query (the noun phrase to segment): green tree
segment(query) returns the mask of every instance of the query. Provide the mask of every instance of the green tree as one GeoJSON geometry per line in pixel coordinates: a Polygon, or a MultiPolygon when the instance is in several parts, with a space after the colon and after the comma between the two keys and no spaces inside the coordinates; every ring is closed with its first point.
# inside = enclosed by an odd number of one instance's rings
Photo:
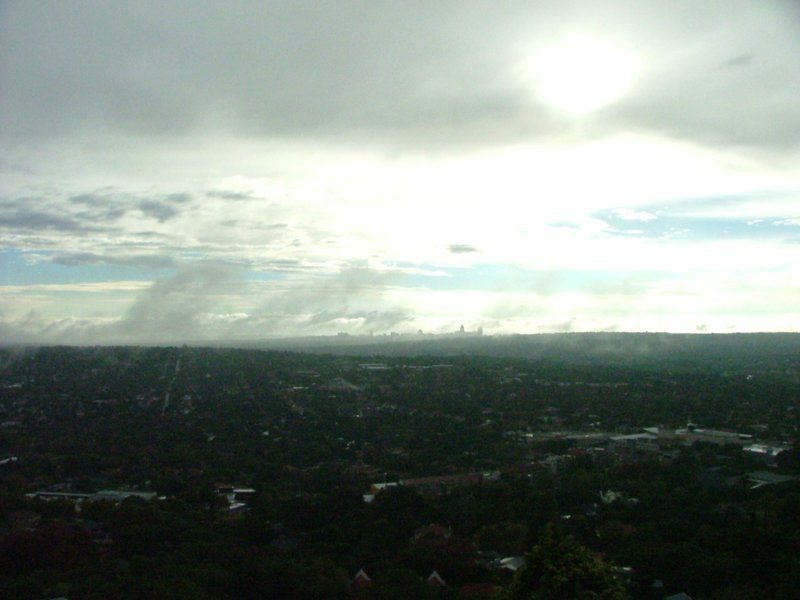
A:
{"type": "Polygon", "coordinates": [[[622,600],[630,598],[623,586],[614,576],[611,566],[597,555],[570,536],[565,535],[558,529],[552,525],[545,528],[541,540],[525,557],[525,564],[517,573],[511,585],[499,596],[503,600],[566,600],[583,599],[622,600]]]}

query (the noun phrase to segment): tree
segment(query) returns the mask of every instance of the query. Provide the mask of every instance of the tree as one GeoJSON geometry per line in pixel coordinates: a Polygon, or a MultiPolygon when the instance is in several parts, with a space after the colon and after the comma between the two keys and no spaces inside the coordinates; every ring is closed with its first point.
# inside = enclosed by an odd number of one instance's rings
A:
{"type": "Polygon", "coordinates": [[[583,599],[622,600],[630,598],[623,586],[614,576],[611,566],[590,550],[580,544],[573,538],[564,534],[554,526],[545,527],[540,543],[525,556],[525,564],[517,573],[512,583],[501,595],[502,600],[534,600],[545,599],[554,600],[583,599]]]}

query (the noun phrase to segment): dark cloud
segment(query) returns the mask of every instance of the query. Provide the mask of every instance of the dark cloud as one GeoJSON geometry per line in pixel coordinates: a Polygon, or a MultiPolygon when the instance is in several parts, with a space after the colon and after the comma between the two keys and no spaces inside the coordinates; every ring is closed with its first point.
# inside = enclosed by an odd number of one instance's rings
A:
{"type": "Polygon", "coordinates": [[[272,259],[261,262],[262,269],[265,269],[273,271],[294,271],[303,269],[304,266],[302,261],[295,259],[272,259]]]}
{"type": "Polygon", "coordinates": [[[149,342],[212,339],[241,339],[270,337],[274,335],[345,331],[352,332],[385,331],[413,320],[413,316],[401,306],[386,299],[384,294],[394,275],[357,267],[326,276],[315,276],[312,280],[281,284],[262,307],[231,319],[213,320],[213,313],[219,310],[223,298],[232,290],[243,287],[242,270],[232,265],[203,263],[184,266],[173,276],[157,281],[140,295],[122,321],[114,325],[105,335],[149,342]]]}
{"type": "Polygon", "coordinates": [[[456,254],[474,253],[479,251],[475,246],[468,244],[452,244],[448,246],[449,252],[456,254]]]}
{"type": "Polygon", "coordinates": [[[248,200],[252,198],[251,194],[244,192],[233,191],[219,190],[212,191],[206,192],[206,196],[213,198],[218,198],[228,200],[248,200]]]}
{"type": "Polygon", "coordinates": [[[88,209],[74,213],[74,217],[81,222],[115,221],[124,216],[127,212],[127,208],[124,201],[113,195],[96,193],[85,193],[69,197],[69,203],[73,205],[79,205],[87,207],[88,209]]]}
{"type": "Polygon", "coordinates": [[[4,212],[0,206],[0,228],[21,231],[33,232],[38,231],[56,231],[72,233],[107,231],[108,229],[83,222],[71,217],[33,209],[18,209],[4,212]]]}
{"type": "Polygon", "coordinates": [[[749,53],[744,53],[732,57],[725,60],[719,66],[724,69],[731,68],[736,68],[745,67],[749,66],[752,62],[755,54],[749,53]]]}
{"type": "Polygon", "coordinates": [[[83,222],[112,221],[116,221],[122,217],[128,212],[126,208],[118,206],[116,207],[106,207],[101,209],[97,209],[89,211],[81,211],[74,214],[76,219],[83,222]]]}
{"type": "Polygon", "coordinates": [[[171,193],[173,194],[168,194],[162,197],[165,201],[174,203],[183,204],[189,202],[193,199],[192,195],[188,193],[171,193]]]}
{"type": "Polygon", "coordinates": [[[110,199],[106,196],[93,193],[85,193],[70,197],[69,202],[76,204],[80,204],[93,207],[100,207],[108,205],[110,199]]]}
{"type": "MultiPolygon", "coordinates": [[[[163,240],[167,238],[164,233],[160,232],[144,230],[146,231],[134,231],[132,234],[138,238],[142,238],[154,240],[156,239],[163,240]]],[[[149,243],[154,243],[153,241],[149,243]]]]}
{"type": "Polygon", "coordinates": [[[179,214],[179,210],[175,206],[189,203],[194,198],[188,193],[175,193],[155,195],[141,199],[129,194],[122,194],[114,191],[108,192],[103,191],[76,195],[69,198],[70,204],[84,205],[91,210],[76,213],[75,217],[80,220],[95,221],[106,221],[117,220],[126,214],[132,208],[137,208],[147,216],[154,218],[163,223],[179,214]]]}
{"type": "Polygon", "coordinates": [[[179,214],[179,206],[191,201],[191,195],[182,193],[137,197],[133,195],[110,192],[88,192],[61,199],[56,195],[49,197],[25,197],[13,199],[0,199],[0,228],[22,232],[59,232],[72,235],[84,233],[114,232],[119,230],[117,222],[133,209],[137,209],[147,216],[153,218],[162,223],[174,218],[179,214]]]}
{"type": "Polygon", "coordinates": [[[229,290],[239,280],[241,273],[230,266],[215,264],[197,264],[183,268],[174,276],[157,281],[136,300],[118,326],[121,333],[130,338],[150,341],[181,340],[203,338],[203,324],[201,318],[203,314],[213,309],[217,301],[217,297],[229,290]]]}
{"type": "MultiPolygon", "coordinates": [[[[715,11],[710,9],[702,15],[701,23],[690,36],[676,36],[674,45],[663,47],[645,63],[632,94],[606,112],[609,129],[659,132],[669,136],[727,149],[755,148],[779,152],[796,151],[800,137],[800,113],[797,109],[792,81],[800,79],[800,5],[775,2],[740,2],[736,14],[721,15],[716,25],[705,19],[715,11]]],[[[721,2],[715,10],[724,10],[721,2]]]]}
{"type": "Polygon", "coordinates": [[[641,51],[645,64],[630,98],[593,119],[599,132],[612,128],[645,129],[706,141],[784,147],[794,145],[800,134],[795,85],[800,73],[800,9],[788,2],[743,0],[689,4],[641,0],[627,4],[596,1],[534,2],[510,1],[500,10],[484,1],[412,3],[270,2],[240,0],[223,4],[202,0],[162,3],[146,0],[113,3],[97,0],[77,4],[58,2],[8,2],[0,24],[0,81],[4,90],[0,126],[19,137],[45,138],[88,130],[109,130],[158,139],[198,132],[230,132],[250,136],[352,140],[420,147],[495,144],[564,135],[564,120],[537,103],[532,84],[519,74],[527,52],[573,31],[600,31],[641,51]]]}
{"type": "Polygon", "coordinates": [[[139,210],[147,216],[154,218],[161,223],[165,222],[177,216],[179,212],[175,207],[165,203],[149,200],[141,202],[137,206],[139,210]]]}

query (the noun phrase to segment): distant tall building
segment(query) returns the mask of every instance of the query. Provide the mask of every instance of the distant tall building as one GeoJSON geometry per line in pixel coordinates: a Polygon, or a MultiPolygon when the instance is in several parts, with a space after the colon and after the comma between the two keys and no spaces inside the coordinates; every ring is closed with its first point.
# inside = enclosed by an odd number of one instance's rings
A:
{"type": "Polygon", "coordinates": [[[459,332],[460,333],[465,333],[465,329],[463,323],[460,327],[459,332]]]}

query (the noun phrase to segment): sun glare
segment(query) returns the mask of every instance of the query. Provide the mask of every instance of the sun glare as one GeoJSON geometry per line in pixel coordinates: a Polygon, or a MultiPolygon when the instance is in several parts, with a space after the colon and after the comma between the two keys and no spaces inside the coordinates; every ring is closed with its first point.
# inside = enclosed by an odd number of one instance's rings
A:
{"type": "Polygon", "coordinates": [[[636,56],[623,48],[599,38],[576,36],[544,49],[535,56],[532,66],[532,75],[537,92],[542,100],[555,107],[572,114],[583,114],[591,112],[613,103],[623,97],[631,87],[637,66],[636,56]]]}

